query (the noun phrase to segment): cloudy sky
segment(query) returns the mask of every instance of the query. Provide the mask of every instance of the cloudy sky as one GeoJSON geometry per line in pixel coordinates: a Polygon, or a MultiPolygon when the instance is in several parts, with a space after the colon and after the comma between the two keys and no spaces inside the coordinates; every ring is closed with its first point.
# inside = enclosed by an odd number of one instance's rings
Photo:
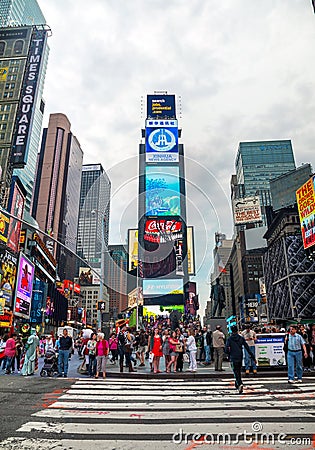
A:
{"type": "Polygon", "coordinates": [[[274,139],[292,139],[297,165],[306,162],[315,163],[314,151],[315,143],[315,19],[310,0],[131,0],[38,0],[53,34],[49,39],[50,53],[44,96],[46,101],[45,127],[50,113],[62,112],[67,115],[84,152],[84,163],[102,163],[112,181],[111,227],[110,243],[125,242],[127,229],[136,225],[137,174],[138,166],[137,159],[140,129],[144,127],[144,115],[143,100],[147,94],[162,90],[177,95],[179,124],[182,129],[182,141],[185,145],[189,224],[194,225],[199,289],[203,306],[209,295],[208,279],[211,269],[215,230],[232,236],[232,219],[229,198],[229,182],[234,169],[235,157],[239,141],[274,139]]]}

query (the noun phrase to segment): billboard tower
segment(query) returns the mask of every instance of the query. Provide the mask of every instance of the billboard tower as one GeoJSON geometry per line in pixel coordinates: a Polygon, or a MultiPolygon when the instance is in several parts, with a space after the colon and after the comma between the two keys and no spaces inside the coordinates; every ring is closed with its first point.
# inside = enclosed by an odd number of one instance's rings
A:
{"type": "Polygon", "coordinates": [[[176,115],[175,95],[165,94],[147,95],[147,114],[144,128],[142,135],[145,140],[139,147],[139,192],[138,215],[138,234],[139,248],[138,281],[141,288],[145,306],[152,305],[170,306],[175,305],[184,305],[184,286],[188,278],[185,176],[184,163],[184,146],[179,143],[180,132],[176,115]]]}

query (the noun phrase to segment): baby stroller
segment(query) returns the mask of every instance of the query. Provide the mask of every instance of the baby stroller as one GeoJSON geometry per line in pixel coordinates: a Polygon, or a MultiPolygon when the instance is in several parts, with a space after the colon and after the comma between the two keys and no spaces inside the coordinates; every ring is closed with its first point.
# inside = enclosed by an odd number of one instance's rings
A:
{"type": "Polygon", "coordinates": [[[45,355],[44,360],[44,364],[40,372],[40,376],[43,377],[50,377],[58,374],[58,357],[55,351],[53,350],[48,350],[45,355]]]}

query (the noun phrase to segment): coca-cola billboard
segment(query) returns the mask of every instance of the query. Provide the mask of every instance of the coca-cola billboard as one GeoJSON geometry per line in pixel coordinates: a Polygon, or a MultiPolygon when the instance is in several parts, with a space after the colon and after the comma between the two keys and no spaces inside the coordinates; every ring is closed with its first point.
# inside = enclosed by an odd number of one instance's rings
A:
{"type": "Polygon", "coordinates": [[[152,242],[163,243],[171,240],[172,241],[182,238],[182,222],[177,220],[155,219],[151,219],[146,221],[145,226],[145,230],[144,239],[152,242]]]}

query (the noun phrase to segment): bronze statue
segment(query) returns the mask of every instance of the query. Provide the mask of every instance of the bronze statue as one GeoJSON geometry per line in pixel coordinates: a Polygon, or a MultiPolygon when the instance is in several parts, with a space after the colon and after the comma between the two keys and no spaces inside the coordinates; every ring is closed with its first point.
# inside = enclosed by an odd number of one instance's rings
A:
{"type": "Polygon", "coordinates": [[[216,280],[216,284],[211,286],[211,292],[210,297],[213,302],[212,317],[216,317],[216,312],[218,308],[218,314],[217,318],[222,316],[222,311],[225,307],[225,293],[224,289],[222,285],[220,285],[220,281],[218,277],[216,280]]]}

